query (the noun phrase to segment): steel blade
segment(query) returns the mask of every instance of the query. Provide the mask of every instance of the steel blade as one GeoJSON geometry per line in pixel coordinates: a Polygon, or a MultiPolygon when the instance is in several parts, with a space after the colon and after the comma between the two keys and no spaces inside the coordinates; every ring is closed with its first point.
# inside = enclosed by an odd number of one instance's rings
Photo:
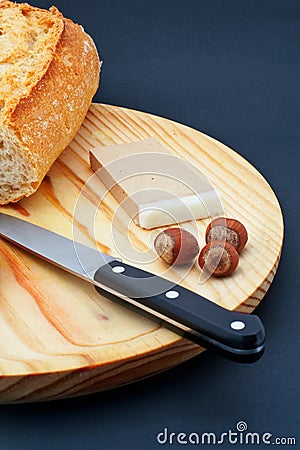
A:
{"type": "Polygon", "coordinates": [[[93,281],[94,273],[101,267],[111,261],[116,259],[97,250],[74,241],[51,231],[21,219],[0,212],[0,235],[17,245],[63,269],[89,281],[93,281]]]}

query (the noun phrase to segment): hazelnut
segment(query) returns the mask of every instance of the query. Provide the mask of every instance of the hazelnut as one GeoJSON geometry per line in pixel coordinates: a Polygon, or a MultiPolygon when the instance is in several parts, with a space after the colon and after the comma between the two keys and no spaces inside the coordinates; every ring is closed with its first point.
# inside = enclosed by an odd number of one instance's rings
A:
{"type": "Polygon", "coordinates": [[[200,267],[207,272],[214,276],[226,276],[231,274],[236,268],[238,264],[239,260],[239,256],[235,248],[228,242],[223,240],[224,241],[213,241],[207,244],[201,251],[198,260],[200,267]]]}
{"type": "Polygon", "coordinates": [[[200,249],[197,240],[194,235],[187,231],[183,229],[179,228],[170,228],[159,233],[154,242],[154,247],[157,253],[163,261],[170,265],[182,265],[187,264],[193,261],[198,254],[200,249]]]}
{"type": "Polygon", "coordinates": [[[231,244],[237,251],[239,253],[242,251],[246,244],[248,239],[248,234],[246,229],[242,223],[235,219],[231,219],[220,217],[213,220],[208,226],[206,230],[206,242],[208,243],[214,241],[223,241],[225,240],[231,244]]]}

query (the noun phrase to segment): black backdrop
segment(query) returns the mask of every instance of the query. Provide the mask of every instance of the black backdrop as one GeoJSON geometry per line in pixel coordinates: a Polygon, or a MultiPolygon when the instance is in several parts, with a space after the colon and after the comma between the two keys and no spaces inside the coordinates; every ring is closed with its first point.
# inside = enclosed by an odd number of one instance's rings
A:
{"type": "MultiPolygon", "coordinates": [[[[214,432],[220,434],[236,427],[237,421],[245,421],[250,431],[282,437],[296,437],[300,447],[299,330],[300,326],[299,271],[299,156],[300,129],[299,80],[300,3],[296,0],[283,1],[261,0],[197,0],[101,0],[57,0],[55,4],[65,15],[82,24],[93,37],[104,62],[101,85],[94,101],[124,106],[149,112],[192,126],[225,143],[251,162],[267,179],[278,196],[284,213],[286,230],[283,254],[277,275],[264,300],[257,310],[265,325],[267,334],[267,348],[262,360],[252,365],[240,365],[226,361],[208,352],[176,368],[141,382],[112,391],[75,399],[47,403],[0,407],[0,450],[113,449],[152,449],[161,447],[156,440],[157,433],[167,427],[170,432],[214,432]]],[[[51,7],[50,1],[35,0],[34,5],[41,7],[51,7]]],[[[220,444],[221,448],[250,448],[255,446],[220,444]]],[[[166,445],[167,448],[183,448],[180,444],[166,445]]]]}

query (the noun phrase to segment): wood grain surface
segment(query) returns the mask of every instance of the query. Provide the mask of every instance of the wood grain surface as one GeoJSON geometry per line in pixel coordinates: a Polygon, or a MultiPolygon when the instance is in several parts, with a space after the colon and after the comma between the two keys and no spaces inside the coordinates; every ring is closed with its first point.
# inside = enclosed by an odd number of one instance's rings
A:
{"type": "MultiPolygon", "coordinates": [[[[216,140],[188,127],[160,117],[115,106],[92,104],[83,125],[70,145],[54,164],[36,194],[13,205],[8,205],[1,210],[85,243],[96,244],[100,250],[121,257],[125,261],[178,282],[228,309],[251,313],[266,293],[274,277],[279,261],[283,238],[283,220],[279,204],[270,186],[259,172],[237,153],[216,140]],[[220,193],[225,215],[236,218],[243,222],[249,232],[249,242],[241,255],[239,267],[233,275],[224,279],[210,278],[204,283],[199,283],[199,269],[196,264],[191,270],[167,268],[153,253],[152,243],[159,230],[144,230],[133,224],[89,168],[88,150],[96,146],[138,141],[149,137],[155,137],[172,152],[198,167],[220,193]]],[[[203,349],[159,325],[99,295],[91,285],[31,255],[0,239],[0,399],[1,403],[47,400],[79,395],[108,389],[141,379],[172,367],[200,353],[203,349]]],[[[204,245],[204,233],[209,219],[183,224],[183,227],[197,234],[200,245],[204,245]]]]}

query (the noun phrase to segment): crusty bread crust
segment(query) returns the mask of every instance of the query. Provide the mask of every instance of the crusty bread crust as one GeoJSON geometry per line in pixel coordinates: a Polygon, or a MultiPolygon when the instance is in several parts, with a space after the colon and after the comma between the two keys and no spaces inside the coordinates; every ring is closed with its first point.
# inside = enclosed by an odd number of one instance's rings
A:
{"type": "Polygon", "coordinates": [[[50,29],[52,34],[47,53],[43,61],[36,69],[29,78],[27,89],[19,98],[15,95],[11,96],[2,108],[3,124],[18,140],[18,145],[22,150],[22,157],[31,168],[33,174],[29,184],[20,183],[20,190],[15,181],[10,192],[2,193],[0,188],[0,204],[17,201],[24,196],[28,196],[35,192],[47,172],[55,160],[72,140],[84,119],[92,99],[99,85],[100,63],[95,45],[89,35],[85,33],[82,27],[63,17],[61,13],[54,7],[47,11],[35,8],[27,4],[16,4],[8,1],[0,2],[0,8],[21,8],[24,15],[32,13],[45,16],[45,22],[52,21],[50,29]]]}

